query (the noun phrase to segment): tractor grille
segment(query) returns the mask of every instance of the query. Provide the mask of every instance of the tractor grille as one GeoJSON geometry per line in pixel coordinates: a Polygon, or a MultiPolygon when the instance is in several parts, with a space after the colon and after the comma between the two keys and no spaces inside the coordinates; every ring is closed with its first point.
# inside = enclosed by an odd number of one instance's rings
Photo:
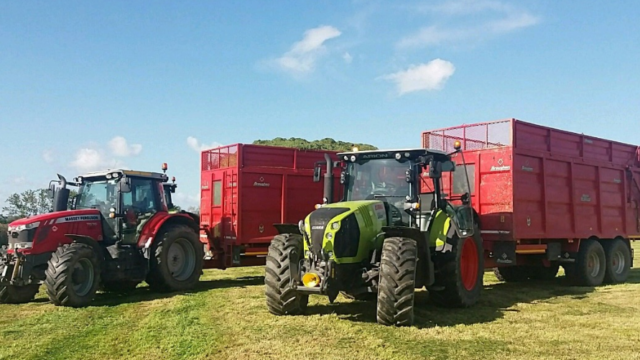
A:
{"type": "Polygon", "coordinates": [[[321,255],[325,229],[329,222],[338,215],[339,215],[349,210],[348,208],[321,208],[314,211],[309,217],[311,232],[310,234],[313,251],[317,256],[321,255]]]}
{"type": "Polygon", "coordinates": [[[348,216],[341,221],[341,226],[336,235],[334,241],[334,250],[336,258],[345,258],[357,256],[360,237],[360,231],[355,213],[348,216]]]}

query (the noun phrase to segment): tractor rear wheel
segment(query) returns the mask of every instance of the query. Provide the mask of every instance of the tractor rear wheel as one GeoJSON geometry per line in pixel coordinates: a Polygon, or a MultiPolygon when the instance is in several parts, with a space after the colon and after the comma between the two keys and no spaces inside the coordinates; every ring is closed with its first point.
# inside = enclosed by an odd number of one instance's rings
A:
{"type": "Polygon", "coordinates": [[[48,297],[56,306],[85,307],[93,300],[100,282],[100,266],[98,257],[91,246],[81,243],[73,243],[59,247],[52,255],[47,267],[45,282],[48,297]]]}
{"type": "Polygon", "coordinates": [[[265,275],[265,291],[266,301],[269,312],[275,315],[298,315],[304,313],[307,307],[309,295],[300,294],[291,282],[291,267],[292,261],[299,261],[303,255],[303,241],[301,236],[297,234],[279,234],[273,238],[269,247],[266,260],[265,275]]]}
{"type": "Polygon", "coordinates": [[[418,259],[418,249],[416,241],[409,238],[391,237],[385,239],[382,247],[377,302],[377,322],[382,325],[393,326],[412,326],[414,319],[414,300],[417,263],[418,259]]]}
{"type": "Polygon", "coordinates": [[[34,299],[39,290],[39,284],[32,284],[23,286],[7,285],[8,286],[0,285],[0,303],[9,304],[16,304],[25,303],[30,301],[34,299]]]}
{"type": "Polygon", "coordinates": [[[581,242],[575,263],[573,264],[572,269],[569,273],[571,281],[575,284],[581,286],[598,286],[602,284],[605,276],[606,268],[606,258],[605,251],[600,242],[592,239],[581,242]]]}
{"type": "Polygon", "coordinates": [[[182,291],[191,289],[196,286],[202,273],[204,254],[203,246],[200,242],[198,236],[194,230],[188,226],[184,225],[171,225],[156,237],[157,241],[151,246],[152,254],[150,265],[150,270],[146,280],[152,290],[161,292],[182,291]]]}
{"type": "Polygon", "coordinates": [[[607,240],[604,245],[606,260],[606,269],[604,281],[610,284],[616,284],[625,282],[627,279],[629,274],[631,262],[631,254],[629,246],[621,239],[616,239],[614,240],[607,240]]]}
{"type": "Polygon", "coordinates": [[[436,277],[434,286],[429,289],[429,294],[430,298],[435,304],[445,307],[468,307],[477,303],[480,297],[483,287],[484,265],[484,258],[483,245],[478,227],[476,227],[473,236],[458,240],[457,244],[454,247],[452,259],[445,262],[437,263],[436,277]]]}

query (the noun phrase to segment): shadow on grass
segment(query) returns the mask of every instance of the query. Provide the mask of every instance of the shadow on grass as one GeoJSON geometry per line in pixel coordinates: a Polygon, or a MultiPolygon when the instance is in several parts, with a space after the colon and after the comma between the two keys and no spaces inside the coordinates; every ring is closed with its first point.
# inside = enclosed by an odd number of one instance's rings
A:
{"type": "MultiPolygon", "coordinates": [[[[543,303],[557,297],[569,296],[573,299],[583,299],[595,288],[571,286],[563,275],[551,281],[533,281],[518,283],[498,283],[490,285],[485,285],[480,301],[473,307],[462,309],[449,309],[436,306],[429,301],[427,291],[417,291],[415,297],[414,326],[420,328],[428,328],[437,326],[446,327],[487,323],[502,318],[506,312],[519,312],[513,305],[522,304],[543,303]]],[[[331,305],[309,306],[307,313],[321,315],[335,314],[344,319],[357,322],[376,323],[376,302],[353,301],[346,303],[337,302],[331,305]]],[[[640,282],[640,269],[633,269],[628,282],[640,282]]]]}
{"type": "Polygon", "coordinates": [[[177,295],[193,294],[216,289],[235,288],[240,288],[248,286],[264,285],[264,276],[249,276],[230,279],[210,280],[206,280],[200,281],[194,289],[186,291],[172,292],[161,292],[153,291],[147,286],[139,287],[132,291],[127,293],[98,293],[90,306],[116,306],[131,303],[137,303],[173,297],[177,295]]]}

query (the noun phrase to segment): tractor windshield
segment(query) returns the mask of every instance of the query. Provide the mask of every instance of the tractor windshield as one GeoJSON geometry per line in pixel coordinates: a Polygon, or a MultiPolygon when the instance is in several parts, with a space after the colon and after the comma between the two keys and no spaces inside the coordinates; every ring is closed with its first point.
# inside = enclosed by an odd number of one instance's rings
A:
{"type": "Polygon", "coordinates": [[[117,202],[117,180],[114,179],[110,180],[106,180],[91,181],[85,182],[80,186],[76,203],[76,209],[97,209],[108,219],[110,208],[115,207],[117,202]]]}
{"type": "Polygon", "coordinates": [[[348,163],[347,170],[350,179],[346,191],[346,200],[361,200],[381,198],[394,198],[390,201],[396,202],[407,197],[410,193],[410,185],[406,180],[406,171],[410,169],[412,162],[399,162],[394,159],[378,159],[360,163],[348,163]]]}

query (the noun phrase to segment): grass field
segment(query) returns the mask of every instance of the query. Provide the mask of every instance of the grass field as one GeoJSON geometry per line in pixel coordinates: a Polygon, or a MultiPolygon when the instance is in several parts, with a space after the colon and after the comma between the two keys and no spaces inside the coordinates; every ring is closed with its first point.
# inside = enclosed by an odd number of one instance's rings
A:
{"type": "MultiPolygon", "coordinates": [[[[93,306],[81,310],[51,306],[42,290],[33,303],[18,305],[0,305],[0,359],[336,359],[423,359],[427,358],[494,359],[640,359],[640,260],[636,265],[627,284],[594,288],[571,287],[564,284],[562,274],[552,283],[512,284],[499,283],[491,272],[486,274],[483,298],[476,307],[462,310],[447,310],[431,306],[424,291],[417,293],[417,326],[410,328],[390,328],[375,324],[375,307],[373,303],[351,302],[341,297],[332,306],[323,298],[311,297],[308,317],[274,317],[267,312],[263,295],[263,269],[259,267],[225,270],[207,270],[199,288],[192,293],[161,295],[149,292],[144,284],[129,296],[118,297],[110,294],[99,294],[93,306]]],[[[634,244],[636,254],[640,254],[640,244],[634,244]]]]}

